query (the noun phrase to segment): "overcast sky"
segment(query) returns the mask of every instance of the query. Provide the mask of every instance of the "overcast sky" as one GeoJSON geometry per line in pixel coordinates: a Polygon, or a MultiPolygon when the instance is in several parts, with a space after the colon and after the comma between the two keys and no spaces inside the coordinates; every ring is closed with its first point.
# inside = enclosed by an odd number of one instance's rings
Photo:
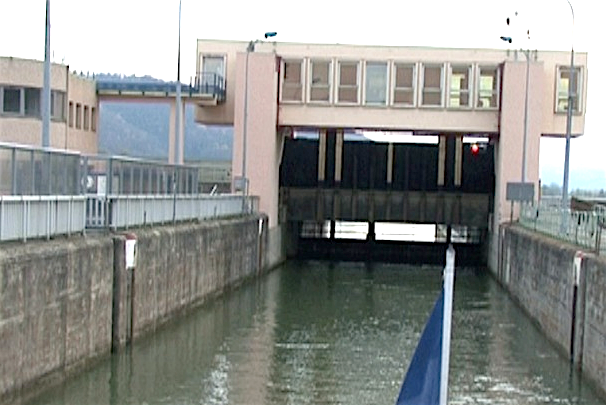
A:
{"type": "MultiPolygon", "coordinates": [[[[195,72],[196,38],[245,40],[261,39],[265,31],[278,31],[277,41],[290,42],[333,43],[504,49],[508,47],[570,51],[573,42],[575,51],[589,52],[589,81],[585,136],[573,141],[571,167],[575,169],[594,169],[606,172],[606,135],[598,120],[603,106],[598,94],[606,94],[606,81],[600,73],[605,63],[603,3],[593,0],[571,0],[575,15],[574,32],[569,4],[566,0],[532,0],[503,2],[491,0],[430,0],[400,1],[376,0],[363,2],[319,0],[292,1],[286,0],[245,1],[231,0],[201,1],[197,0],[182,0],[181,77],[185,83],[195,72]],[[525,28],[530,28],[531,40],[510,45],[499,40],[500,35],[510,35],[520,40],[525,28]],[[511,15],[517,29],[507,28],[504,20],[511,15]]],[[[179,0],[51,0],[51,44],[54,61],[68,64],[73,71],[148,75],[167,80],[176,80],[179,0]]],[[[44,34],[45,0],[0,0],[0,55],[39,59],[44,58],[44,34]]],[[[564,140],[542,141],[541,156],[541,171],[563,167],[564,140]]]]}

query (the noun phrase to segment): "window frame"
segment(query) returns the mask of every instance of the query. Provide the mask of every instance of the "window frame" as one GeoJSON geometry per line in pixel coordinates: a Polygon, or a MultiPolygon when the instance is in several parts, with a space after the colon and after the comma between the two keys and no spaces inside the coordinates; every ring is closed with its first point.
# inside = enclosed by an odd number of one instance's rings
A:
{"type": "Polygon", "coordinates": [[[332,104],[335,98],[333,93],[334,89],[333,85],[334,81],[333,77],[335,73],[334,68],[335,64],[333,59],[321,58],[310,58],[308,61],[309,67],[307,70],[306,101],[311,104],[324,104],[322,105],[332,104]],[[313,81],[313,67],[315,62],[320,63],[327,63],[327,83],[324,85],[315,85],[313,81]],[[312,97],[314,88],[319,89],[326,89],[328,96],[328,100],[313,100],[312,97]]]}
{"type": "Polygon", "coordinates": [[[337,105],[360,105],[361,94],[361,88],[360,84],[361,80],[361,64],[359,60],[344,59],[337,61],[337,85],[335,90],[336,92],[336,96],[335,100],[337,105]],[[341,67],[344,66],[351,65],[356,66],[355,85],[341,85],[341,67]],[[351,89],[355,89],[356,101],[342,101],[340,97],[340,93],[342,89],[345,90],[351,89]]]}
{"type": "MultiPolygon", "coordinates": [[[[568,88],[567,86],[565,92],[560,92],[561,74],[564,71],[570,71],[570,65],[557,65],[556,67],[554,99],[554,113],[559,115],[563,114],[567,114],[568,110],[567,106],[568,104],[568,88]],[[562,94],[566,104],[566,108],[560,109],[558,107],[561,99],[560,94],[562,94]]],[[[582,98],[583,90],[583,70],[582,66],[574,66],[577,83],[576,90],[576,108],[572,108],[572,115],[581,115],[583,111],[583,106],[582,98]]],[[[573,93],[573,98],[575,97],[575,93],[573,93]]]]}
{"type": "MultiPolygon", "coordinates": [[[[286,104],[299,104],[303,103],[306,97],[305,92],[306,88],[305,84],[306,70],[306,62],[305,58],[283,58],[281,62],[281,73],[280,77],[281,81],[280,92],[280,102],[286,104]],[[298,85],[300,93],[300,99],[284,99],[285,88],[287,84],[286,77],[286,70],[287,64],[295,64],[298,62],[300,70],[299,75],[299,81],[298,85]]],[[[297,86],[293,84],[293,88],[297,89],[296,88],[297,86]]]]}
{"type": "Polygon", "coordinates": [[[23,87],[6,85],[1,87],[0,100],[0,114],[11,116],[20,116],[24,115],[24,91],[23,87]],[[5,111],[6,106],[5,99],[6,94],[6,90],[15,91],[19,92],[19,96],[18,105],[19,103],[18,111],[5,111]]]}
{"type": "Polygon", "coordinates": [[[227,55],[218,53],[199,53],[199,66],[198,71],[196,76],[197,80],[197,84],[200,86],[214,85],[215,83],[207,82],[206,76],[202,76],[202,74],[207,73],[214,73],[220,75],[223,80],[222,85],[225,89],[226,81],[227,55]],[[205,65],[204,62],[205,58],[222,59],[222,66],[221,73],[213,72],[206,72],[204,69],[205,65]]]}
{"type": "Polygon", "coordinates": [[[492,111],[499,110],[500,106],[500,95],[501,87],[502,73],[501,69],[499,65],[480,64],[476,66],[476,72],[474,94],[474,109],[484,111],[492,111]],[[481,99],[486,97],[482,97],[482,88],[481,84],[482,76],[482,69],[487,70],[494,70],[496,74],[495,75],[495,85],[491,92],[495,99],[495,105],[493,106],[483,107],[479,105],[481,99]]]}
{"type": "Polygon", "coordinates": [[[362,103],[364,106],[377,107],[386,107],[390,105],[390,62],[383,60],[365,60],[363,64],[363,90],[362,103]],[[384,95],[385,99],[384,102],[374,102],[376,101],[369,102],[367,98],[368,96],[368,65],[384,65],[385,69],[384,74],[385,72],[384,80],[385,78],[384,95]]]}
{"type": "Polygon", "coordinates": [[[446,105],[448,109],[457,110],[468,110],[472,109],[474,101],[473,98],[473,73],[474,69],[472,64],[456,63],[448,63],[448,75],[447,86],[446,105]],[[459,101],[459,105],[453,105],[452,100],[453,90],[452,86],[453,82],[453,70],[458,70],[467,69],[467,88],[463,89],[457,89],[458,97],[459,101]],[[465,106],[460,104],[462,94],[467,94],[467,103],[465,106]]]}
{"type": "Polygon", "coordinates": [[[402,61],[393,61],[391,69],[391,96],[390,105],[397,108],[416,108],[418,104],[418,62],[402,61]],[[398,66],[407,67],[412,67],[412,74],[411,87],[397,87],[397,76],[398,66]],[[398,91],[408,92],[412,90],[412,100],[411,104],[396,102],[396,92],[398,91]]]}
{"type": "MultiPolygon", "coordinates": [[[[420,81],[419,102],[418,107],[421,108],[435,109],[444,108],[445,88],[445,63],[429,62],[427,63],[421,63],[420,81]],[[440,104],[424,104],[426,88],[425,84],[426,70],[428,68],[440,68],[440,85],[439,89],[440,99],[440,104]]],[[[435,88],[431,87],[427,90],[435,90],[430,93],[432,94],[436,94],[435,88]]]]}
{"type": "Polygon", "coordinates": [[[82,103],[76,103],[75,108],[75,128],[79,130],[83,129],[82,128],[82,103]]]}

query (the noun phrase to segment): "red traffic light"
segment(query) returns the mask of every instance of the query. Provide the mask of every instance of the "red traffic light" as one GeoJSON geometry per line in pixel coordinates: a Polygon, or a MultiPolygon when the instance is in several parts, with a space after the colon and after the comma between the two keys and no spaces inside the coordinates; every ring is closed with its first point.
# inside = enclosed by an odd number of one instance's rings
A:
{"type": "Polygon", "coordinates": [[[477,155],[478,154],[480,149],[477,143],[475,143],[471,145],[471,152],[473,155],[477,155]]]}

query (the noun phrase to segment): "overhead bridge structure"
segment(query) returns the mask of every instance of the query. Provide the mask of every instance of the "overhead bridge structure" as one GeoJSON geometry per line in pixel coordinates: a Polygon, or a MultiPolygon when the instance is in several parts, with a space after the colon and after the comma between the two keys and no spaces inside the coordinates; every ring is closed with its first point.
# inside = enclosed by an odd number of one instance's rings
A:
{"type": "Polygon", "coordinates": [[[569,53],[545,51],[521,52],[510,50],[422,48],[198,40],[197,71],[222,74],[225,79],[225,102],[196,107],[196,120],[207,125],[234,125],[234,149],[232,165],[235,190],[260,196],[260,209],[269,215],[270,227],[286,226],[300,236],[335,239],[344,226],[364,223],[365,240],[373,241],[388,224],[426,225],[434,228],[434,240],[469,233],[484,235],[518,214],[518,207],[508,200],[507,185],[522,183],[534,189],[534,199],[538,197],[540,136],[561,137],[565,136],[567,104],[573,102],[572,136],[583,134],[586,93],[587,54],[578,53],[573,71],[569,68],[569,53]],[[572,86],[570,102],[568,96],[568,84],[572,86]]]}
{"type": "MultiPolygon", "coordinates": [[[[133,102],[162,102],[170,104],[169,144],[168,163],[175,163],[175,148],[179,148],[180,164],[183,160],[184,136],[183,125],[179,132],[175,126],[177,110],[177,92],[178,82],[167,82],[151,79],[147,81],[139,78],[131,80],[123,78],[116,80],[108,79],[96,79],[96,91],[99,102],[106,101],[133,102]]],[[[194,103],[199,106],[216,106],[225,102],[225,81],[223,75],[210,72],[197,74],[188,84],[181,83],[180,93],[183,103],[180,113],[183,118],[185,103],[194,103]]]]}

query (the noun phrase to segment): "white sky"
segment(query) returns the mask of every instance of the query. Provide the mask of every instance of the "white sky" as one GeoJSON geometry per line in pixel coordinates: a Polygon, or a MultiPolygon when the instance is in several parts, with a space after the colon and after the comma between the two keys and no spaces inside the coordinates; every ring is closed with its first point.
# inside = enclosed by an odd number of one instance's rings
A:
{"type": "MultiPolygon", "coordinates": [[[[182,0],[181,79],[186,83],[195,72],[196,38],[209,38],[244,40],[261,39],[265,31],[278,31],[276,41],[474,48],[523,48],[570,51],[573,41],[571,10],[566,0],[516,0],[508,1],[486,0],[430,0],[400,1],[376,0],[364,2],[319,0],[292,1],[286,0],[245,1],[239,0],[182,0]],[[517,33],[530,27],[531,41],[516,43],[517,33]],[[506,27],[505,19],[516,11],[520,14],[513,20],[520,31],[506,27]],[[502,35],[512,35],[515,42],[510,45],[498,39],[502,35]]],[[[51,0],[51,46],[55,62],[63,62],[76,71],[149,75],[166,80],[176,80],[179,0],[51,0]]],[[[599,72],[606,63],[606,55],[603,37],[603,3],[593,0],[571,0],[575,12],[574,39],[575,51],[589,52],[589,81],[585,135],[572,141],[571,169],[594,169],[606,172],[606,137],[598,121],[602,103],[599,94],[606,94],[606,80],[599,72]]],[[[39,59],[44,58],[44,34],[45,0],[0,0],[0,55],[39,59]]],[[[541,168],[562,168],[564,156],[564,140],[542,141],[541,168]]]]}

